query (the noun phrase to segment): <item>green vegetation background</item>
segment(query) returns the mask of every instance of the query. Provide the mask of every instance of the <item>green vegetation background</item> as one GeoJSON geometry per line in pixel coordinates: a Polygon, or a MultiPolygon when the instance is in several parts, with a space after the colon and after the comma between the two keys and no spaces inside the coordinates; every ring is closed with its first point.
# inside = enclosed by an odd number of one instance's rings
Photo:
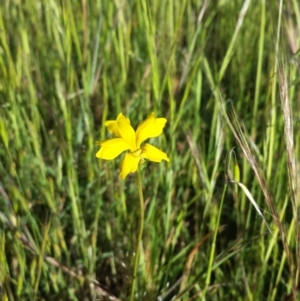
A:
{"type": "Polygon", "coordinates": [[[96,160],[96,141],[109,137],[103,123],[108,119],[114,119],[121,112],[130,118],[135,127],[151,112],[169,119],[163,135],[152,142],[169,154],[170,163],[145,163],[143,167],[144,196],[146,201],[143,246],[137,280],[138,286],[136,300],[296,300],[299,267],[298,224],[298,213],[299,111],[299,68],[300,6],[298,1],[210,0],[168,0],[106,1],[11,0],[1,1],[0,14],[0,300],[127,300],[130,286],[138,217],[138,197],[135,174],[122,181],[118,176],[119,157],[116,161],[96,160]],[[265,219],[265,223],[251,202],[256,201],[265,219]]]}

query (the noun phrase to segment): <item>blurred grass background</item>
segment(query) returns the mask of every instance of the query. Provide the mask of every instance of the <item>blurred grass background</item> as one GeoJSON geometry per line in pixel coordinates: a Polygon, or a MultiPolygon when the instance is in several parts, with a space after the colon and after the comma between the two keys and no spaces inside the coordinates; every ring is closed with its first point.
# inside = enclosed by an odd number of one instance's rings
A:
{"type": "Polygon", "coordinates": [[[224,0],[207,1],[143,0],[132,1],[10,0],[1,2],[0,14],[0,300],[127,300],[129,294],[138,217],[138,196],[135,174],[122,181],[118,176],[119,158],[113,162],[95,159],[96,141],[109,137],[103,123],[123,112],[136,127],[150,112],[169,119],[163,135],[152,142],[169,155],[171,162],[158,164],[146,162],[143,171],[144,196],[146,201],[143,247],[138,274],[136,300],[296,300],[299,271],[299,182],[298,178],[299,146],[299,58],[300,6],[297,0],[278,1],[224,0]],[[272,232],[268,231],[266,225],[249,200],[249,195],[255,200],[272,232]],[[227,181],[235,179],[238,185],[227,181]]]}

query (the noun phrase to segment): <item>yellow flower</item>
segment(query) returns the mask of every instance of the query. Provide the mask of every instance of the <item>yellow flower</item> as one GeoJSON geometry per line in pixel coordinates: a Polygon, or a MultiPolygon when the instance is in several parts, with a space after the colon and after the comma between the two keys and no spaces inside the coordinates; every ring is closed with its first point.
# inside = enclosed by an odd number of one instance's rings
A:
{"type": "Polygon", "coordinates": [[[98,142],[101,147],[99,151],[97,152],[96,157],[107,160],[111,160],[114,159],[124,151],[129,150],[125,155],[120,164],[120,177],[124,180],[129,173],[133,173],[137,171],[139,163],[143,163],[145,159],[155,162],[160,162],[163,160],[169,161],[167,154],[155,147],[147,143],[141,146],[141,143],[145,141],[146,139],[156,137],[162,134],[163,129],[167,121],[165,118],[155,118],[155,114],[151,113],[146,120],[140,123],[136,131],[132,127],[130,124],[130,120],[120,113],[116,120],[110,120],[105,122],[105,125],[110,133],[114,135],[117,138],[114,138],[98,142]]]}

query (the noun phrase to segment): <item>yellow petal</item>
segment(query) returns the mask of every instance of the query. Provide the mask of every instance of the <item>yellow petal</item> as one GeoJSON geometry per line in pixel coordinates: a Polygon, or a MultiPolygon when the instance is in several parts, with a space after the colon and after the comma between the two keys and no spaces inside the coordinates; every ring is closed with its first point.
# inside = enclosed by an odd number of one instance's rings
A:
{"type": "Polygon", "coordinates": [[[155,114],[151,113],[147,118],[147,119],[140,124],[137,129],[136,134],[137,145],[137,149],[139,149],[142,142],[149,138],[151,138],[159,136],[162,132],[165,125],[167,121],[167,119],[163,118],[155,118],[155,114]]]}
{"type": "Polygon", "coordinates": [[[117,121],[117,125],[119,133],[122,138],[127,141],[130,146],[130,150],[133,151],[137,150],[136,143],[136,135],[134,130],[131,126],[131,125],[126,122],[125,120],[121,119],[117,121]]]}
{"type": "Polygon", "coordinates": [[[169,158],[168,158],[167,154],[155,147],[149,144],[145,144],[145,145],[141,147],[142,151],[142,152],[141,156],[144,158],[154,162],[160,162],[163,160],[169,162],[169,158]]]}
{"type": "Polygon", "coordinates": [[[101,147],[99,151],[96,153],[96,157],[101,159],[110,160],[114,159],[120,154],[124,151],[129,149],[130,147],[128,143],[124,139],[120,138],[112,138],[114,139],[104,140],[106,141],[101,141],[98,143],[101,147]]]}
{"type": "Polygon", "coordinates": [[[120,177],[124,180],[129,173],[133,173],[137,171],[140,158],[132,155],[131,153],[126,153],[120,165],[120,177]]]}
{"type": "Polygon", "coordinates": [[[109,120],[105,122],[105,126],[107,127],[108,131],[116,137],[121,137],[117,123],[117,121],[122,121],[130,125],[130,120],[127,118],[121,113],[120,113],[117,118],[116,120],[109,120]]]}

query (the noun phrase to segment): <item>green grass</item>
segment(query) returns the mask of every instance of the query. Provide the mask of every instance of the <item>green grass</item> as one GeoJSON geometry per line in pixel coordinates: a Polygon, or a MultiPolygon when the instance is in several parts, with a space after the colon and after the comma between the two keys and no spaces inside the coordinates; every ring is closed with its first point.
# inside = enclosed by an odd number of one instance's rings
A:
{"type": "Polygon", "coordinates": [[[170,163],[145,163],[142,172],[144,197],[146,202],[143,241],[137,280],[136,300],[227,300],[280,301],[297,300],[297,288],[299,281],[300,190],[299,165],[300,154],[299,51],[300,6],[298,1],[225,1],[156,1],[85,1],[30,0],[26,1],[6,1],[0,8],[0,292],[0,300],[129,300],[139,212],[138,192],[135,173],[123,181],[118,177],[120,157],[113,161],[98,160],[96,141],[110,137],[103,122],[115,118],[121,112],[130,118],[135,128],[151,111],[168,119],[163,135],[151,142],[168,153],[170,163]],[[249,198],[250,194],[264,215],[262,220],[249,198]]]}

